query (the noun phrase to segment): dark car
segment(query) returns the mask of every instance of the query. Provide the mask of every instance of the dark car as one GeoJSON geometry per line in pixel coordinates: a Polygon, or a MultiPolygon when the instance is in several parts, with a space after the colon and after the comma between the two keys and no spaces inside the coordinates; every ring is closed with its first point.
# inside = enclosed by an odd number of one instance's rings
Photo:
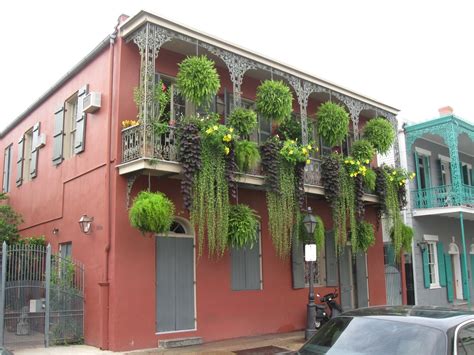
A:
{"type": "Polygon", "coordinates": [[[456,354],[474,354],[474,312],[437,307],[415,306],[388,306],[386,307],[372,307],[346,312],[328,322],[299,350],[298,354],[322,354],[361,355],[365,354],[400,355],[413,354],[417,355],[456,354]]]}

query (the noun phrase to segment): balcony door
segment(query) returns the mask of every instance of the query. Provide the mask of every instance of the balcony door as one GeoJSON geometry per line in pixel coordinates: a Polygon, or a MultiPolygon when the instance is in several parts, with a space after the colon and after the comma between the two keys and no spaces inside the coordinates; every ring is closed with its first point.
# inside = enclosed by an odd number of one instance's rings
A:
{"type": "Polygon", "coordinates": [[[415,150],[415,161],[417,181],[417,199],[416,208],[427,208],[431,207],[432,203],[432,198],[435,196],[431,196],[431,191],[430,189],[432,185],[431,182],[430,159],[430,152],[422,153],[415,150]]]}

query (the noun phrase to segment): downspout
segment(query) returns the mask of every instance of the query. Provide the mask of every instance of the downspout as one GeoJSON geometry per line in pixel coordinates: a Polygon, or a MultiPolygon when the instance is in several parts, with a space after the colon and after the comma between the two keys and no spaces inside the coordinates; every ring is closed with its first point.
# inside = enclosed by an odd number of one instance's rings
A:
{"type": "Polygon", "coordinates": [[[463,268],[463,272],[465,276],[467,279],[465,281],[467,285],[466,289],[468,306],[468,310],[471,310],[471,305],[470,286],[469,277],[467,265],[467,257],[466,248],[465,237],[464,224],[463,213],[461,210],[460,215],[461,236],[462,242],[462,246],[463,250],[462,252],[464,256],[463,261],[461,267],[463,268]]]}
{"type": "Polygon", "coordinates": [[[114,32],[109,37],[109,85],[108,92],[109,98],[108,105],[107,126],[106,145],[107,149],[106,154],[106,169],[105,178],[107,199],[106,200],[106,211],[107,221],[106,242],[104,250],[104,267],[103,280],[99,283],[101,290],[100,295],[101,299],[102,311],[101,338],[101,349],[105,350],[109,348],[109,334],[110,312],[110,293],[109,266],[110,251],[111,245],[112,229],[111,196],[112,198],[111,183],[111,155],[112,149],[111,145],[112,127],[113,92],[114,83],[113,79],[114,71],[114,45],[117,34],[117,27],[114,32]]]}

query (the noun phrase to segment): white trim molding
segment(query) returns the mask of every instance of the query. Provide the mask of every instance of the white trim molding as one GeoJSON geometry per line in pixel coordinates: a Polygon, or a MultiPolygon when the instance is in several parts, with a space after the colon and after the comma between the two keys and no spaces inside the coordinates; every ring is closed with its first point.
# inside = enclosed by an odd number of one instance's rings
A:
{"type": "Polygon", "coordinates": [[[430,235],[427,234],[423,235],[423,240],[428,241],[433,241],[437,242],[439,241],[439,237],[436,235],[430,235]]]}
{"type": "Polygon", "coordinates": [[[424,156],[430,156],[432,155],[431,151],[418,147],[415,147],[415,151],[420,154],[424,156]]]}

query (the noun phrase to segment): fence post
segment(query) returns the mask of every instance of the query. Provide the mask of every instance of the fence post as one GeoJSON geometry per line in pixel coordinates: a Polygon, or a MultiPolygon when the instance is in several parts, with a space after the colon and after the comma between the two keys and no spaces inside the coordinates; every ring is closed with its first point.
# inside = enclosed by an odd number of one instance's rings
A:
{"type": "Polygon", "coordinates": [[[0,334],[0,353],[4,353],[4,321],[5,299],[6,276],[7,254],[7,245],[4,240],[2,247],[2,268],[0,296],[0,327],[1,325],[0,334]]]}
{"type": "Polygon", "coordinates": [[[50,311],[50,298],[51,264],[51,246],[49,243],[46,249],[47,250],[46,259],[46,264],[45,287],[45,315],[45,347],[49,347],[49,333],[50,311]]]}

